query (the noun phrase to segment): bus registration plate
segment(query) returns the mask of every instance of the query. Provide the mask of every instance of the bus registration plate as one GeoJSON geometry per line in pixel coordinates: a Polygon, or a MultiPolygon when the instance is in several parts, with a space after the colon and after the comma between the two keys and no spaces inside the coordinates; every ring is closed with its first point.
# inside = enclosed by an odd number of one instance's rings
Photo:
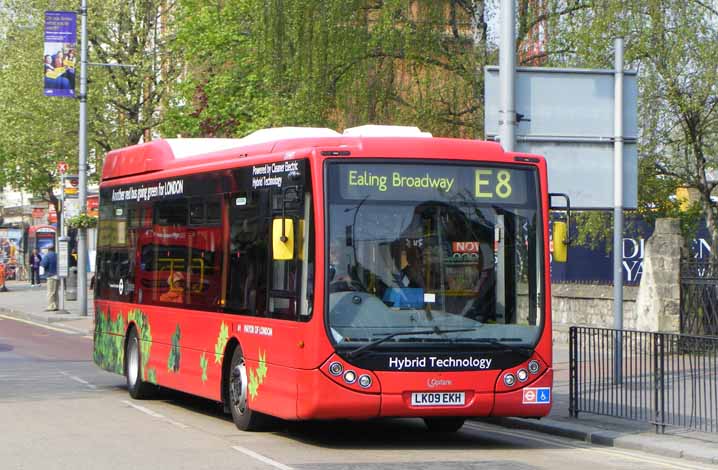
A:
{"type": "Polygon", "coordinates": [[[414,392],[411,396],[411,406],[462,406],[465,404],[465,392],[414,392]]]}

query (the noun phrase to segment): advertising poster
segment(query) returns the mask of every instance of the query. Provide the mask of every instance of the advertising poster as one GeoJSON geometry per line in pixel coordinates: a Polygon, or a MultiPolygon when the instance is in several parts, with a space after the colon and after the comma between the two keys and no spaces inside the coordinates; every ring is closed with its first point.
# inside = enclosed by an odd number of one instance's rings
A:
{"type": "Polygon", "coordinates": [[[16,272],[18,265],[22,260],[20,258],[22,249],[23,231],[20,229],[16,229],[0,228],[0,263],[5,264],[6,279],[16,279],[16,272]]]}
{"type": "Polygon", "coordinates": [[[16,229],[0,228],[0,261],[1,261],[7,264],[16,264],[18,253],[21,248],[23,233],[21,229],[16,229]]]}
{"type": "Polygon", "coordinates": [[[45,96],[69,97],[75,97],[75,68],[77,52],[76,47],[77,36],[76,31],[76,12],[48,11],[45,14],[44,47],[44,92],[45,96]]]}

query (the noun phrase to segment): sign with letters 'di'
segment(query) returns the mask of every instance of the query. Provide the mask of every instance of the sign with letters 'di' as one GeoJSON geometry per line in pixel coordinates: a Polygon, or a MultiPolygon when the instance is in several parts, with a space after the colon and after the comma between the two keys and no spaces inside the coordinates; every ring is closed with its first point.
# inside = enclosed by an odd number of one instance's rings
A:
{"type": "Polygon", "coordinates": [[[76,13],[64,11],[46,11],[45,16],[44,45],[44,92],[45,96],[68,97],[75,97],[76,41],[77,43],[76,13]]]}

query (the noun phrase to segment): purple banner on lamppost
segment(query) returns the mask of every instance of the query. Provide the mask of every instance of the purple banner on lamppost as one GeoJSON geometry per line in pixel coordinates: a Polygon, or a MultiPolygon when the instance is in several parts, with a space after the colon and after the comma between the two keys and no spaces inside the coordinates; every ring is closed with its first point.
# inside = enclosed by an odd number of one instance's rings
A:
{"type": "Polygon", "coordinates": [[[75,71],[77,35],[76,26],[76,13],[63,11],[46,11],[45,16],[44,47],[44,92],[45,96],[75,97],[75,71]]]}

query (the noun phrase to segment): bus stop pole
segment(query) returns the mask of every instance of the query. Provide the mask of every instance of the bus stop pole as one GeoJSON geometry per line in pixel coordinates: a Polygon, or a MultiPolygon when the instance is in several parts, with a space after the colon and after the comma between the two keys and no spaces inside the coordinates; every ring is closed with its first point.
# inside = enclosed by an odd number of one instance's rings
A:
{"type": "Polygon", "coordinates": [[[65,218],[66,214],[65,207],[65,183],[66,181],[65,174],[62,174],[61,179],[60,196],[59,227],[59,236],[56,237],[56,247],[58,283],[58,301],[57,305],[60,313],[65,311],[65,286],[66,278],[62,274],[60,270],[60,265],[62,253],[61,246],[62,241],[65,240],[66,235],[65,226],[65,218]]]}
{"type": "Polygon", "coordinates": [[[622,383],[622,338],[623,318],[623,268],[622,264],[623,250],[623,112],[623,57],[624,49],[623,38],[615,38],[614,81],[614,221],[613,244],[613,294],[614,300],[613,307],[615,336],[614,341],[614,383],[618,384],[622,383]]]}
{"type": "MultiPolygon", "coordinates": [[[[79,185],[79,214],[86,214],[87,198],[87,73],[87,0],[81,0],[81,39],[80,84],[79,135],[79,161],[78,165],[79,185]]],[[[86,237],[87,229],[80,227],[78,231],[78,261],[77,265],[78,275],[78,304],[80,316],[88,316],[87,279],[87,269],[88,249],[86,237]]]]}

